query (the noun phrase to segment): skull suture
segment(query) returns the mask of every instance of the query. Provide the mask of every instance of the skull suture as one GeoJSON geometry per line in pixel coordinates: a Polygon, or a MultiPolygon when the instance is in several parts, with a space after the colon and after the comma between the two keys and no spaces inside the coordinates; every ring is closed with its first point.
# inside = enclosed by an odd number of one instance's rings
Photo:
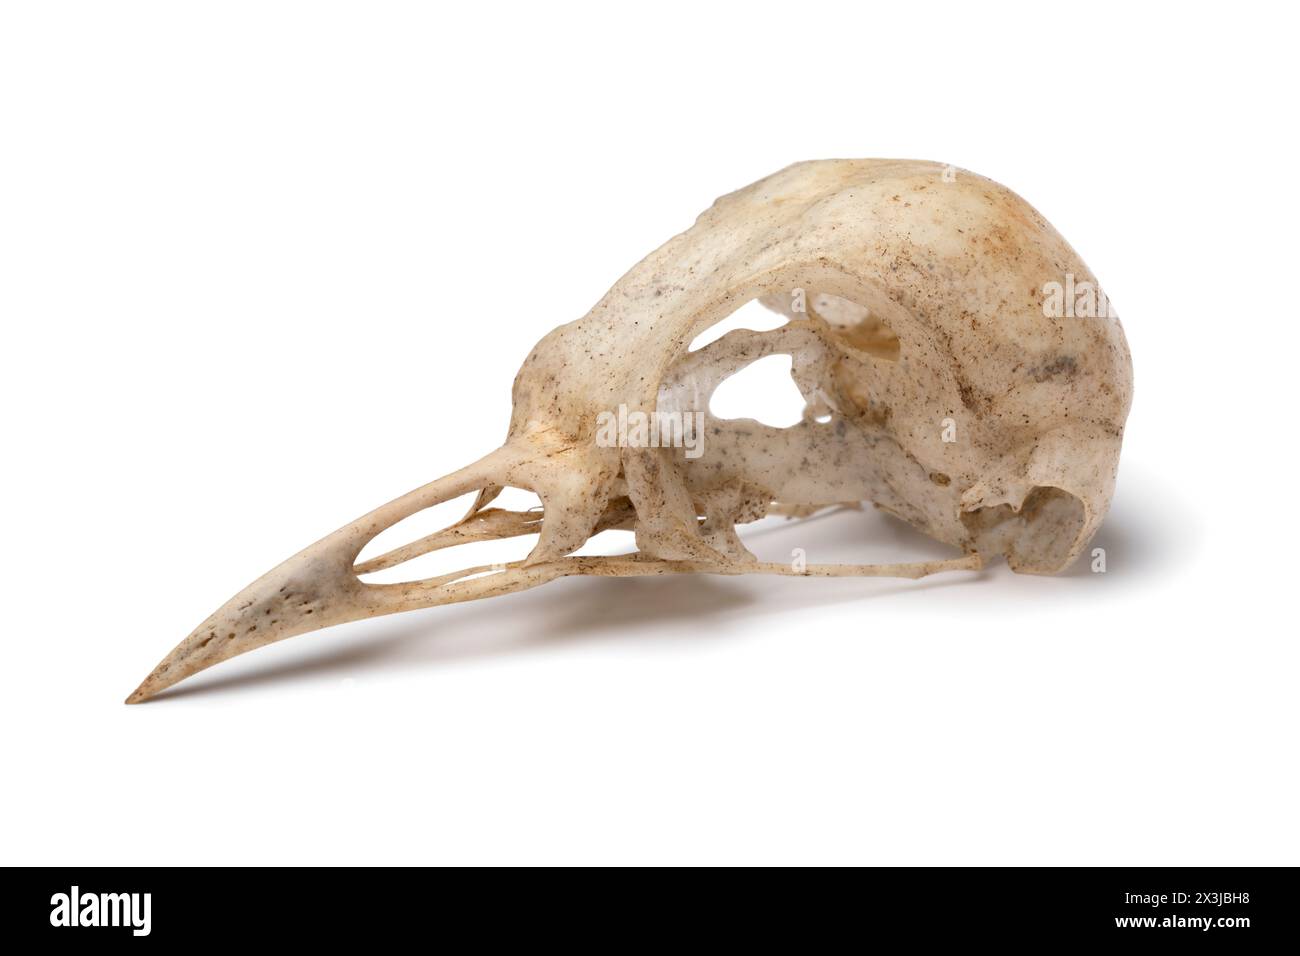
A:
{"type": "Polygon", "coordinates": [[[667,242],[624,276],[584,318],[553,330],[532,350],[514,383],[512,420],[505,445],[484,458],[367,514],[294,556],[238,594],[174,649],[127,700],[136,703],[215,663],[274,641],[344,621],[510,593],[576,573],[619,576],[688,572],[919,576],[975,567],[1000,554],[1016,572],[1054,573],[1066,568],[1085,546],[1108,510],[1133,383],[1128,348],[1118,321],[1045,308],[1046,289],[1097,288],[1096,279],[1062,237],[1020,197],[987,179],[923,161],[860,160],[799,163],[717,201],[689,230],[667,242]],[[805,515],[821,507],[868,500],[964,554],[948,560],[894,565],[790,565],[759,562],[744,548],[735,526],[774,513],[805,515]],[[709,397],[723,380],[761,357],[786,353],[807,405],[803,422],[783,429],[708,415],[709,397]],[[539,542],[525,560],[400,584],[367,584],[357,577],[456,544],[537,533],[539,542]],[[424,508],[477,491],[471,513],[451,527],[359,565],[360,550],[378,533],[424,508]],[[703,416],[705,443],[691,456],[680,442],[598,441],[597,432],[617,414],[703,416]],[[691,353],[691,340],[753,298],[788,316],[786,325],[764,333],[738,329],[691,353]],[[607,557],[573,556],[591,535],[613,527],[635,531],[636,554],[607,557]],[[542,514],[489,507],[505,486],[532,490],[543,502],[542,514]]]}

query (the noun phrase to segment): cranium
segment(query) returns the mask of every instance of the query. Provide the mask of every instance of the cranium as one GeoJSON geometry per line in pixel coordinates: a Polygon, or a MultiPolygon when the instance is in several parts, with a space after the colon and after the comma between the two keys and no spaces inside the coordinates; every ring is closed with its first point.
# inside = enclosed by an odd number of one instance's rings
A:
{"type": "Polygon", "coordinates": [[[685,572],[919,576],[976,567],[1001,554],[1015,572],[1054,573],[1064,569],[1086,545],[1108,510],[1131,393],[1131,361],[1121,326],[1111,317],[1073,309],[1075,289],[1099,295],[1096,280],[1064,239],[1022,198],[990,180],[925,161],[862,160],[801,162],[718,200],[689,229],[657,249],[619,280],[585,317],[551,331],[529,354],[513,385],[513,412],[506,441],[497,451],[361,517],[284,562],[236,595],[183,640],[127,699],[136,703],[213,664],[283,638],[361,618],[506,594],[569,575],[641,575],[685,572]],[[784,565],[757,561],[742,543],[735,526],[774,512],[802,516],[825,506],[869,501],[962,553],[953,559],[890,565],[784,565]],[[785,429],[709,415],[709,399],[717,385],[750,362],[785,353],[807,405],[803,422],[785,429]],[[457,544],[536,533],[539,541],[525,560],[400,584],[367,584],[358,576],[457,544]],[[476,491],[471,511],[453,526],[360,564],[362,547],[382,531],[422,509],[476,491]],[[619,412],[640,422],[703,414],[698,453],[610,426],[619,412]],[[771,332],[736,330],[693,352],[687,349],[696,336],[754,298],[789,317],[771,332]],[[635,531],[636,553],[605,557],[573,555],[594,533],[611,527],[635,531]],[[533,490],[544,505],[540,514],[490,507],[505,486],[533,490]],[[1058,315],[1044,302],[1062,282],[1073,289],[1058,315]]]}

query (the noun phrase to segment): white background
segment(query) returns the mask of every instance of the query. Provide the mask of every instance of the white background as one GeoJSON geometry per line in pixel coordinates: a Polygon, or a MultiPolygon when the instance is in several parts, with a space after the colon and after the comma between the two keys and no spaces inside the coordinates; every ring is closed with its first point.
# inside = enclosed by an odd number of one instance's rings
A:
{"type": "MultiPolygon", "coordinates": [[[[1300,862],[1296,752],[1296,192],[1294,28],[1275,5],[1236,3],[1213,15],[1189,6],[799,3],[590,5],[233,3],[5,4],[0,19],[0,236],[5,508],[0,856],[4,863],[825,863],[1272,864],[1300,862]],[[121,701],[172,646],[245,583],[352,517],[493,449],[506,431],[512,377],[533,343],[554,325],[580,317],[623,272],[723,194],[800,159],[847,156],[931,158],[983,173],[1015,189],[1055,223],[1100,277],[1123,318],[1135,360],[1136,392],[1112,514],[1099,536],[1109,571],[1038,579],[991,571],[912,581],[762,579],[572,580],[485,603],[417,612],[306,635],[220,665],[144,707],[121,701]]],[[[879,560],[945,554],[894,521],[852,513],[763,529],[750,541],[772,560],[879,560]]]]}

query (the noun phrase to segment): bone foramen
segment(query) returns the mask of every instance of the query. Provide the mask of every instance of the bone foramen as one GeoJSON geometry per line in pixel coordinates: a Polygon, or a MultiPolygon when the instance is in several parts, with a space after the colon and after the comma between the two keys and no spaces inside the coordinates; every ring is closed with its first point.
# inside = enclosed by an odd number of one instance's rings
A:
{"type": "Polygon", "coordinates": [[[136,703],[209,666],[263,645],[340,622],[512,593],[568,575],[630,576],[675,573],[919,576],[976,567],[1001,554],[1015,571],[1051,574],[1066,568],[1087,544],[1109,507],[1132,386],[1130,354],[1117,319],[1044,308],[1048,288],[1098,288],[1094,275],[1045,219],[1015,194],[985,178],[922,161],[835,160],[799,163],[716,201],[696,222],[629,271],[584,318],[553,330],[531,351],[515,381],[509,435],[501,449],[364,516],[297,554],[236,595],[175,648],[127,700],[136,703]],[[950,560],[891,565],[786,565],[758,562],[736,534],[736,526],[771,513],[806,515],[824,506],[870,501],[961,553],[950,560]],[[759,357],[791,355],[793,379],[808,402],[803,422],[784,429],[708,415],[709,397],[722,381],[759,357]],[[539,541],[525,560],[400,584],[365,583],[358,576],[457,544],[536,533],[539,541]],[[621,407],[647,413],[704,413],[705,444],[694,458],[679,448],[597,442],[598,420],[621,407]],[[474,491],[478,495],[467,517],[443,531],[358,565],[361,549],[379,533],[420,510],[474,491]],[[734,331],[691,353],[694,338],[754,298],[789,317],[772,332],[734,331]],[[573,555],[592,535],[613,527],[635,531],[636,553],[607,557],[573,555]],[[535,491],[543,511],[513,512],[490,506],[506,486],[535,491]]]}

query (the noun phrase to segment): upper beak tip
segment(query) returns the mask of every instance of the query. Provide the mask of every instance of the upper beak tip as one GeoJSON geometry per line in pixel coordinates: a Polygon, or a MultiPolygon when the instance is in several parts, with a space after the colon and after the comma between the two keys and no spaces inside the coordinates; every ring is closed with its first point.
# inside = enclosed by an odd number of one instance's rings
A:
{"type": "Polygon", "coordinates": [[[149,689],[150,680],[147,678],[125,699],[124,703],[128,705],[137,704],[149,699],[155,691],[149,689]]]}

